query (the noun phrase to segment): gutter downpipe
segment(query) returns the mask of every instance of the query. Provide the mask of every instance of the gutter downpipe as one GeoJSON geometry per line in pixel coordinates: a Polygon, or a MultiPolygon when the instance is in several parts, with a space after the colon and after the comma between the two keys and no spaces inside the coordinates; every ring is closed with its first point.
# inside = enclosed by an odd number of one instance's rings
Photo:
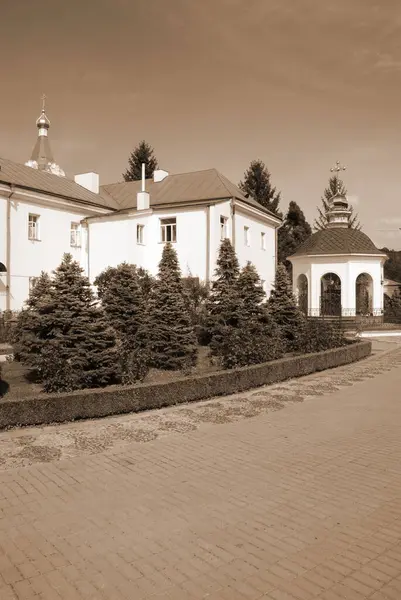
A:
{"type": "Polygon", "coordinates": [[[14,184],[10,184],[10,192],[7,198],[6,233],[6,310],[10,312],[11,306],[11,198],[15,192],[15,188],[14,184]]]}
{"type": "Polygon", "coordinates": [[[234,251],[235,251],[236,247],[236,240],[235,221],[235,202],[234,198],[231,198],[230,204],[231,208],[232,228],[232,243],[234,251]]]}
{"type": "Polygon", "coordinates": [[[210,227],[211,223],[210,214],[210,204],[208,204],[206,208],[206,232],[207,236],[206,241],[206,284],[210,284],[210,265],[211,259],[210,244],[211,236],[210,227]]]}

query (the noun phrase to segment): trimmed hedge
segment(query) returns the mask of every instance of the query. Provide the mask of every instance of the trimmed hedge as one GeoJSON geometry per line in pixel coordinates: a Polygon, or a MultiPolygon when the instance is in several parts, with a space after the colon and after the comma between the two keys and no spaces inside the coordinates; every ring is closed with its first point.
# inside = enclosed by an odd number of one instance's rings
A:
{"type": "Polygon", "coordinates": [[[67,394],[48,394],[20,400],[9,400],[5,397],[0,403],[0,429],[16,426],[28,426],[103,417],[113,415],[161,408],[182,403],[198,401],[217,396],[227,395],[305,375],[354,362],[371,355],[371,341],[359,341],[339,348],[311,354],[281,359],[253,366],[203,375],[183,377],[171,382],[156,384],[142,384],[130,386],[111,386],[106,388],[72,392],[67,394]]]}

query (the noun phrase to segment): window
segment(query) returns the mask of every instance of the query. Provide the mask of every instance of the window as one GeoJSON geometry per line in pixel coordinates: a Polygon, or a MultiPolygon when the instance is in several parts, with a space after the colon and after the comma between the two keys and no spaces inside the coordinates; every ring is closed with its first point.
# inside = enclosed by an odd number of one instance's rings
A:
{"type": "Polygon", "coordinates": [[[144,244],[144,225],[140,224],[137,224],[137,244],[144,244]]]}
{"type": "Polygon", "coordinates": [[[261,248],[262,250],[266,250],[266,234],[263,232],[261,232],[261,248]]]}
{"type": "Polygon", "coordinates": [[[171,218],[161,219],[161,240],[163,243],[170,242],[177,242],[177,233],[176,218],[171,218]]]}
{"type": "Polygon", "coordinates": [[[39,216],[37,215],[29,214],[28,225],[28,239],[31,240],[39,240],[39,216]]]}
{"type": "Polygon", "coordinates": [[[33,289],[36,284],[37,280],[37,277],[29,277],[29,293],[30,295],[33,289]]]}
{"type": "Polygon", "coordinates": [[[72,222],[71,224],[70,235],[70,246],[73,247],[77,247],[75,248],[81,247],[81,236],[80,225],[81,224],[72,222]]]}
{"type": "Polygon", "coordinates": [[[245,226],[244,227],[244,243],[246,246],[250,246],[250,232],[249,227],[245,226]]]}
{"type": "Polygon", "coordinates": [[[220,239],[223,240],[227,238],[228,236],[228,218],[223,216],[220,216],[220,239]]]}

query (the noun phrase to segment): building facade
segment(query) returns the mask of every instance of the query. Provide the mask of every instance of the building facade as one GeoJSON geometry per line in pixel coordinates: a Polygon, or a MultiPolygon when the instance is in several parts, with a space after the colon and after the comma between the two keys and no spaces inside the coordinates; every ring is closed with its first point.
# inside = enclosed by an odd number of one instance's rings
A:
{"type": "Polygon", "coordinates": [[[257,269],[266,293],[269,294],[274,281],[276,263],[277,228],[282,221],[250,198],[246,198],[238,188],[214,169],[192,173],[172,175],[160,170],[155,172],[153,179],[140,182],[128,182],[99,186],[99,176],[94,173],[83,173],[71,180],[54,161],[48,138],[50,123],[43,109],[37,122],[38,139],[30,160],[25,166],[0,157],[0,311],[21,309],[41,271],[52,272],[60,263],[64,253],[69,252],[80,264],[92,283],[103,270],[125,261],[144,268],[156,275],[164,243],[171,242],[176,249],[183,276],[191,275],[207,282],[213,278],[219,246],[222,239],[228,236],[235,248],[242,267],[250,260],[257,269]]]}

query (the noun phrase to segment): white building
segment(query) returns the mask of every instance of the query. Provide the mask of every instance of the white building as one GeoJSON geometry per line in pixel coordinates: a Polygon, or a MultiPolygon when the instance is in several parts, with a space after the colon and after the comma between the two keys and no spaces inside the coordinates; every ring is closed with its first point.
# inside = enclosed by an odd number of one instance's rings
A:
{"type": "Polygon", "coordinates": [[[383,313],[383,266],[388,257],[376,247],[367,235],[360,231],[348,227],[350,212],[348,202],[344,196],[338,194],[331,200],[331,209],[327,228],[315,233],[307,239],[289,259],[293,267],[293,288],[298,298],[299,304],[303,311],[311,316],[337,316],[354,317],[358,315],[380,317],[383,313]]]}
{"type": "Polygon", "coordinates": [[[63,254],[68,251],[78,260],[92,282],[99,273],[109,266],[115,266],[124,261],[136,264],[156,275],[164,243],[170,241],[176,249],[183,275],[191,275],[207,282],[213,277],[219,244],[222,238],[230,237],[242,266],[251,261],[255,266],[263,282],[266,293],[270,292],[275,273],[277,229],[281,221],[250,198],[246,198],[238,188],[214,169],[171,176],[164,171],[156,171],[153,180],[147,180],[145,185],[140,182],[118,183],[99,187],[99,176],[94,173],[78,174],[74,181],[65,176],[52,157],[47,135],[50,123],[44,111],[37,122],[39,140],[27,167],[0,157],[0,310],[20,310],[28,296],[30,288],[41,271],[50,272],[60,264],[63,254]]]}

